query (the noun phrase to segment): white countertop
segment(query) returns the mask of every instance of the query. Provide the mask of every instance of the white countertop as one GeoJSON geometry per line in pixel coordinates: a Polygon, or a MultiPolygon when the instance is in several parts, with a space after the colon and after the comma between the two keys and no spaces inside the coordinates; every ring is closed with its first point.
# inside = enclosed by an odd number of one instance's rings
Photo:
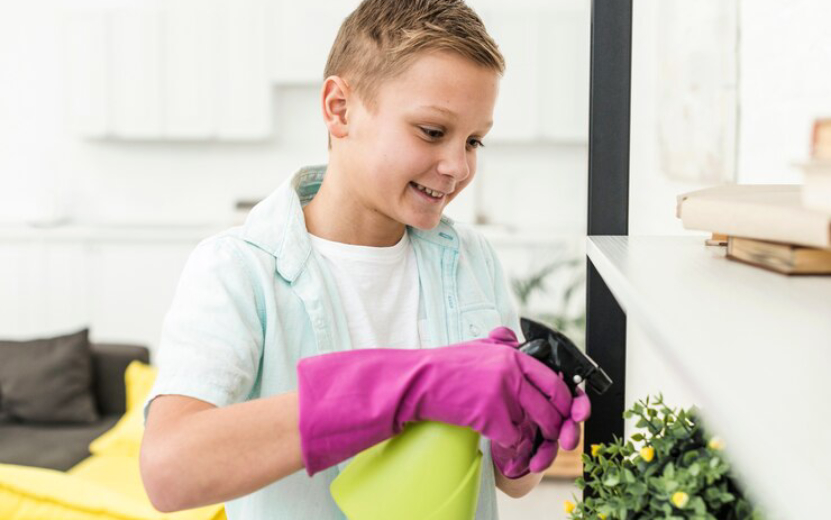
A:
{"type": "Polygon", "coordinates": [[[725,259],[723,247],[707,247],[701,237],[625,237],[597,236],[587,238],[587,254],[629,318],[642,327],[661,356],[687,382],[709,422],[727,442],[728,452],[743,480],[782,518],[798,519],[815,517],[818,511],[828,511],[828,496],[831,491],[831,294],[831,276],[789,277],[725,259]]]}
{"type": "Polygon", "coordinates": [[[230,224],[208,223],[204,224],[120,224],[104,225],[100,224],[88,225],[70,224],[44,227],[13,224],[0,225],[0,241],[13,242],[42,241],[83,241],[118,242],[122,241],[139,242],[183,242],[198,241],[230,227],[230,224]]]}
{"type": "MultiPolygon", "coordinates": [[[[114,223],[110,224],[68,224],[49,226],[38,226],[18,224],[0,224],[0,242],[51,241],[100,241],[104,242],[119,241],[157,242],[162,241],[197,241],[241,223],[206,223],[184,224],[166,223],[150,224],[114,223]]],[[[503,226],[482,225],[474,227],[485,236],[494,246],[507,245],[514,247],[544,247],[579,240],[579,236],[566,234],[551,230],[523,230],[507,228],[503,226]]]]}

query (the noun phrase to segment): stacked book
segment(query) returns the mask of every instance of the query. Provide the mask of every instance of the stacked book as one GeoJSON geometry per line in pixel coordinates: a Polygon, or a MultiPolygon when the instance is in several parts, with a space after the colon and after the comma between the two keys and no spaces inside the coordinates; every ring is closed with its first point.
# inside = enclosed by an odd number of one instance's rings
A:
{"type": "Polygon", "coordinates": [[[831,120],[819,120],[815,126],[811,161],[804,165],[805,185],[729,185],[706,189],[680,195],[677,202],[677,214],[686,229],[702,230],[712,232],[715,238],[726,241],[728,258],[786,274],[831,274],[831,120]]]}

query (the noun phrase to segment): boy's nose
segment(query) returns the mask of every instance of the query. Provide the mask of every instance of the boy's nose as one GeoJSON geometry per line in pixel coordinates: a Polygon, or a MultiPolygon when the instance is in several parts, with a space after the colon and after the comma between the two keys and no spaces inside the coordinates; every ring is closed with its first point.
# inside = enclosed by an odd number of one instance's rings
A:
{"type": "Polygon", "coordinates": [[[460,150],[448,148],[438,165],[438,173],[453,177],[457,183],[464,181],[470,174],[470,167],[468,160],[466,149],[464,147],[460,150]]]}

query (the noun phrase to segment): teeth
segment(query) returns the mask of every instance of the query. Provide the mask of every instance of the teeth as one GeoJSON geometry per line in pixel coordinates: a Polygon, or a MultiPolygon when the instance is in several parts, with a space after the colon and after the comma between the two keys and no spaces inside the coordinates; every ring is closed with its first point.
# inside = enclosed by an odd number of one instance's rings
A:
{"type": "Polygon", "coordinates": [[[443,197],[444,194],[440,192],[432,190],[421,185],[416,183],[414,183],[419,190],[422,191],[435,198],[439,198],[443,197]]]}

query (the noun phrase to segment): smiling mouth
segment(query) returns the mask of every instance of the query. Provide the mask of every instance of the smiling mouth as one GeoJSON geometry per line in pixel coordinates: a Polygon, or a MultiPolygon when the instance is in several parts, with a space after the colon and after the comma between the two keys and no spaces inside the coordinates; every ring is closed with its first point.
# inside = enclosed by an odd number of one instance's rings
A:
{"type": "Polygon", "coordinates": [[[426,187],[414,182],[409,182],[413,187],[427,196],[435,200],[442,200],[446,194],[426,187]]]}

